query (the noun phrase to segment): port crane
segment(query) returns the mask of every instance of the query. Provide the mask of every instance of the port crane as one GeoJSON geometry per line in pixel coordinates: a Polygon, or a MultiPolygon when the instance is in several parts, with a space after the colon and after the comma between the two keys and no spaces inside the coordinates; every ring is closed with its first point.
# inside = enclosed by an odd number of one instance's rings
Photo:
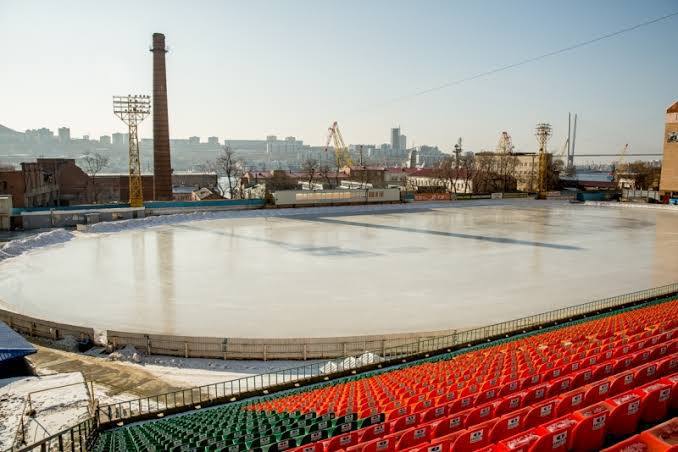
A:
{"type": "Polygon", "coordinates": [[[623,163],[628,153],[629,144],[628,146],[628,144],[629,143],[625,144],[621,151],[617,160],[612,163],[611,168],[611,176],[614,178],[612,179],[616,178],[616,174],[619,169],[623,163]]]}
{"type": "Polygon", "coordinates": [[[352,162],[347,146],[346,146],[341,133],[339,129],[338,122],[334,121],[332,125],[328,129],[328,134],[325,146],[325,153],[327,156],[328,149],[331,141],[333,143],[334,147],[336,171],[336,179],[338,185],[338,177],[340,169],[345,166],[350,166],[352,162]]]}
{"type": "Polygon", "coordinates": [[[333,143],[335,152],[335,156],[343,151],[348,152],[347,148],[345,144],[341,133],[339,129],[338,122],[334,121],[332,125],[328,129],[328,135],[326,140],[325,149],[325,153],[327,153],[331,140],[333,143]]]}

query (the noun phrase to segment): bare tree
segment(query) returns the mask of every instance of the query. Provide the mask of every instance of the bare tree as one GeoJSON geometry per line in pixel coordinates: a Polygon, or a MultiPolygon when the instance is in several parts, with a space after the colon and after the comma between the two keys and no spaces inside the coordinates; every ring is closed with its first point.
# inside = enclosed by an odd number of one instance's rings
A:
{"type": "Polygon", "coordinates": [[[302,162],[302,171],[306,173],[307,177],[307,181],[310,189],[312,189],[313,181],[319,168],[319,164],[317,160],[312,158],[308,158],[302,162]]]}
{"type": "Polygon", "coordinates": [[[461,159],[460,165],[463,172],[462,172],[464,180],[464,193],[468,193],[473,191],[469,189],[469,185],[473,179],[476,169],[476,163],[474,154],[471,152],[467,152],[461,159]]]}
{"type": "Polygon", "coordinates": [[[99,153],[90,153],[88,150],[82,157],[83,164],[86,172],[91,178],[92,180],[94,196],[94,203],[98,202],[98,193],[96,180],[96,176],[108,166],[110,161],[109,157],[99,153]]]}
{"type": "Polygon", "coordinates": [[[498,178],[498,183],[496,188],[498,188],[503,192],[513,191],[514,184],[516,177],[516,170],[518,163],[517,157],[511,153],[499,153],[495,155],[495,166],[498,178]]]}
{"type": "Polygon", "coordinates": [[[460,177],[460,164],[454,156],[446,155],[440,162],[438,167],[435,172],[437,178],[447,189],[452,191],[456,198],[457,190],[457,182],[460,177]]]}
{"type": "Polygon", "coordinates": [[[327,183],[328,189],[332,184],[330,177],[331,171],[331,170],[329,166],[330,165],[324,164],[319,166],[318,172],[319,178],[323,180],[327,183]]]}
{"type": "Polygon", "coordinates": [[[241,180],[244,171],[242,162],[238,159],[236,153],[229,146],[225,146],[214,162],[208,162],[208,167],[211,167],[218,177],[223,177],[227,182],[228,186],[227,193],[230,199],[242,198],[242,190],[240,190],[241,180]]]}

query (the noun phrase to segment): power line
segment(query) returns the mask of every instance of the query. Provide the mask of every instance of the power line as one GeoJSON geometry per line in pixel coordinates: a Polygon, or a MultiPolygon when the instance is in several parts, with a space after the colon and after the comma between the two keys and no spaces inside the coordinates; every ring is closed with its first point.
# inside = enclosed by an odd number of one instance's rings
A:
{"type": "MultiPolygon", "coordinates": [[[[372,108],[380,107],[407,99],[424,95],[447,88],[490,75],[508,70],[567,52],[607,39],[647,26],[660,22],[678,15],[678,11],[672,13],[612,32],[597,37],[586,41],[581,42],[553,51],[529,58],[513,63],[482,72],[413,93],[397,97],[373,106],[372,108]]],[[[362,111],[371,109],[369,107],[362,111]]]]}

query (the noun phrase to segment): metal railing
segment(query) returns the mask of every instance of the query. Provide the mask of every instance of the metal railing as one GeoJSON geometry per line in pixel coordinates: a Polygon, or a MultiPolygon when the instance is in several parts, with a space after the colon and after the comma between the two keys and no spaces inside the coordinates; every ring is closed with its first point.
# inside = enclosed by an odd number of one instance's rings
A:
{"type": "Polygon", "coordinates": [[[382,356],[368,355],[306,365],[288,369],[212,384],[101,406],[97,410],[97,415],[71,428],[22,449],[22,451],[43,450],[81,450],[85,444],[91,444],[96,437],[98,425],[114,422],[123,422],[146,416],[158,415],[168,410],[197,407],[206,402],[236,401],[242,396],[247,396],[259,391],[263,394],[276,387],[289,387],[292,382],[296,387],[303,382],[315,379],[319,381],[328,380],[334,375],[356,373],[361,368],[374,368],[376,363],[384,362],[395,363],[430,352],[450,349],[499,337],[523,332],[538,326],[556,325],[584,315],[594,315],[603,311],[629,304],[678,294],[678,282],[668,285],[612,297],[482,327],[456,332],[450,335],[418,340],[409,344],[391,347],[383,351],[382,356]]]}
{"type": "Polygon", "coordinates": [[[18,449],[20,452],[29,451],[86,451],[91,449],[98,436],[98,430],[97,417],[93,416],[70,428],[50,436],[28,446],[18,449]]]}
{"type": "Polygon", "coordinates": [[[400,360],[425,353],[477,342],[490,338],[518,332],[540,325],[565,321],[575,317],[636,302],[678,293],[678,283],[616,296],[482,327],[456,332],[448,335],[419,340],[408,344],[390,347],[383,350],[378,350],[379,355],[363,355],[344,359],[306,365],[178,391],[122,402],[101,406],[99,410],[99,423],[110,423],[184,407],[190,407],[207,402],[237,400],[240,395],[254,392],[292,383],[299,383],[319,377],[329,378],[333,375],[341,374],[372,366],[378,362],[400,360]]]}

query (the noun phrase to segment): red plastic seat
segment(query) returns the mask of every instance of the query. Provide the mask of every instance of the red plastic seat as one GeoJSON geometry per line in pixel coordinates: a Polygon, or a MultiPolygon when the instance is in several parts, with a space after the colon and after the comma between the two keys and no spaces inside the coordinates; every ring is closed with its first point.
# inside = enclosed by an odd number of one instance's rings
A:
{"type": "Polygon", "coordinates": [[[627,370],[613,377],[610,387],[610,396],[614,395],[619,394],[633,388],[635,385],[635,375],[634,370],[627,370]]]}
{"type": "Polygon", "coordinates": [[[553,397],[558,395],[564,392],[566,392],[571,388],[572,382],[572,376],[564,376],[556,379],[552,380],[549,386],[546,397],[553,397]]]}
{"type": "Polygon", "coordinates": [[[421,422],[427,422],[444,417],[447,413],[447,407],[444,405],[440,405],[436,406],[432,406],[421,413],[421,422]]]}
{"type": "Polygon", "coordinates": [[[525,426],[528,428],[537,426],[554,418],[556,414],[556,404],[559,400],[555,398],[551,398],[528,406],[529,410],[526,419],[525,426]]]}
{"type": "Polygon", "coordinates": [[[653,423],[667,417],[671,398],[672,386],[666,382],[660,381],[645,384],[637,390],[641,397],[641,420],[646,423],[653,423]]]}
{"type": "Polygon", "coordinates": [[[456,432],[452,433],[440,438],[432,439],[430,445],[420,447],[416,450],[419,452],[445,452],[452,451],[452,445],[461,434],[465,430],[461,430],[456,432]]]}
{"type": "Polygon", "coordinates": [[[500,400],[495,409],[495,416],[499,416],[504,414],[518,409],[522,407],[523,398],[525,394],[524,392],[519,392],[521,393],[516,393],[505,396],[500,400]]]}
{"type": "Polygon", "coordinates": [[[496,442],[516,434],[525,428],[525,420],[529,409],[527,407],[501,416],[490,433],[490,439],[492,442],[496,442]]]}
{"type": "Polygon", "coordinates": [[[404,432],[396,445],[396,450],[402,450],[420,445],[420,444],[429,442],[431,438],[431,430],[429,425],[422,425],[424,426],[414,427],[409,429],[404,432]]]}
{"type": "Polygon", "coordinates": [[[359,435],[357,431],[352,431],[354,432],[346,433],[341,435],[335,436],[328,440],[323,442],[326,451],[336,451],[341,449],[345,449],[353,445],[357,444],[360,440],[359,435]]]}
{"type": "Polygon", "coordinates": [[[497,452],[514,451],[522,452],[530,450],[530,447],[536,443],[540,438],[541,436],[536,433],[534,429],[530,429],[505,439],[496,444],[496,448],[497,452]]]}
{"type": "Polygon", "coordinates": [[[402,416],[393,420],[389,422],[390,424],[390,432],[394,433],[398,432],[419,424],[420,420],[420,413],[415,413],[402,416]]]}
{"type": "Polygon", "coordinates": [[[391,432],[389,423],[380,423],[362,429],[360,440],[362,442],[366,442],[378,438],[385,436],[391,432]]]}
{"type": "Polygon", "coordinates": [[[593,370],[589,368],[586,368],[572,374],[571,388],[574,389],[589,383],[593,380],[593,370]]]}
{"type": "Polygon", "coordinates": [[[489,402],[470,409],[470,411],[466,421],[466,425],[474,425],[485,421],[491,418],[494,414],[495,405],[493,402],[489,402]]]}
{"type": "Polygon", "coordinates": [[[562,416],[584,406],[584,397],[586,392],[586,388],[579,388],[560,395],[558,398],[559,402],[556,408],[556,416],[562,416]]]}
{"type": "Polygon", "coordinates": [[[529,389],[526,394],[523,401],[523,405],[526,406],[533,404],[534,402],[542,400],[546,398],[547,391],[549,386],[545,384],[539,384],[541,385],[534,386],[529,389]]]}
{"type": "Polygon", "coordinates": [[[396,444],[397,440],[395,438],[387,437],[385,438],[372,440],[366,443],[356,445],[347,449],[347,451],[376,452],[396,452],[396,444]]]}
{"type": "Polygon", "coordinates": [[[603,379],[590,384],[585,387],[586,392],[585,395],[584,404],[585,406],[590,405],[605,399],[609,396],[611,383],[609,379],[603,379]]]}
{"type": "Polygon", "coordinates": [[[449,415],[446,417],[441,419],[436,425],[432,434],[432,438],[440,438],[463,429],[470,410],[465,410],[465,411],[449,415]]]}
{"type": "Polygon", "coordinates": [[[611,397],[604,402],[608,407],[610,411],[609,418],[607,422],[607,434],[615,437],[621,437],[629,435],[636,432],[641,413],[640,404],[641,406],[641,396],[633,390],[611,397]]]}
{"type": "Polygon", "coordinates": [[[614,362],[606,361],[599,364],[600,365],[596,365],[593,371],[593,380],[599,380],[609,376],[614,373],[614,362]]]}
{"type": "Polygon", "coordinates": [[[564,416],[553,420],[534,429],[534,433],[540,437],[529,449],[531,451],[567,451],[572,436],[572,432],[577,422],[572,416],[564,416]]]}
{"type": "Polygon", "coordinates": [[[669,356],[659,361],[658,368],[658,375],[661,376],[669,375],[677,371],[678,371],[678,356],[669,356]]]}
{"type": "Polygon", "coordinates": [[[594,451],[600,450],[604,442],[606,431],[606,426],[609,415],[609,408],[603,403],[596,404],[574,412],[572,416],[579,423],[574,427],[570,445],[570,449],[583,452],[594,451]]]}
{"type": "Polygon", "coordinates": [[[468,428],[463,430],[452,446],[452,450],[456,452],[464,452],[475,451],[489,445],[490,443],[490,431],[497,421],[496,418],[468,428]]]}
{"type": "Polygon", "coordinates": [[[657,361],[653,361],[645,364],[641,365],[635,369],[635,375],[634,380],[636,386],[641,385],[653,381],[659,377],[658,372],[658,367],[659,363],[657,361]]]}
{"type": "Polygon", "coordinates": [[[463,397],[456,399],[449,404],[448,405],[448,414],[451,414],[465,410],[473,406],[477,395],[468,395],[463,397]]]}

